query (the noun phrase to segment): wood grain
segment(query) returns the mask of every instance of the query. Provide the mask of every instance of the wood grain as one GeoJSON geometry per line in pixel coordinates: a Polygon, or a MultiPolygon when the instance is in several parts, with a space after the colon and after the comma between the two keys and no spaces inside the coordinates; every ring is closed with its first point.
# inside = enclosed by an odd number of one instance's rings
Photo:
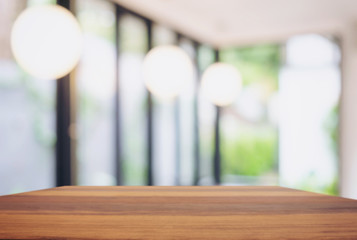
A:
{"type": "Polygon", "coordinates": [[[353,200],[300,191],[278,187],[231,187],[216,186],[212,187],[63,187],[6,196],[0,196],[0,239],[139,239],[295,239],[336,239],[340,240],[349,239],[357,239],[357,201],[353,200]]]}

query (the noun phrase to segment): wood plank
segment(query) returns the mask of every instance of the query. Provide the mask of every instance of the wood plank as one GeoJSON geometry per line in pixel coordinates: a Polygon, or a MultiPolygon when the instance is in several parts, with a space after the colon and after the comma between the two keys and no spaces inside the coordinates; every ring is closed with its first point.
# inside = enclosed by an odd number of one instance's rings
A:
{"type": "Polygon", "coordinates": [[[71,186],[11,195],[0,197],[0,239],[318,239],[357,239],[357,201],[353,200],[278,187],[225,187],[221,186],[203,187],[79,187],[71,186]]]}

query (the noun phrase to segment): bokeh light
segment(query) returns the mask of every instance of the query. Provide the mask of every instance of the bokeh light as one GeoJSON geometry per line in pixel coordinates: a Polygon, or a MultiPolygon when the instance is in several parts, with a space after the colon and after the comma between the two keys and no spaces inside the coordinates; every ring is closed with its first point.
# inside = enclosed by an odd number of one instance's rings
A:
{"type": "Polygon", "coordinates": [[[146,86],[150,92],[152,92],[157,97],[162,100],[173,100],[193,79],[193,69],[192,62],[188,55],[181,49],[179,47],[167,45],[168,46],[162,46],[156,47],[149,51],[144,60],[143,72],[146,86]]]}
{"type": "Polygon", "coordinates": [[[62,77],[70,72],[75,66],[80,58],[82,37],[80,28],[74,16],[66,9],[57,5],[44,5],[29,8],[23,11],[16,20],[13,26],[11,36],[11,45],[14,56],[19,65],[27,72],[35,77],[42,79],[53,79],[62,77]]]}
{"type": "Polygon", "coordinates": [[[222,63],[214,63],[207,68],[204,73],[202,77],[201,88],[202,93],[214,104],[218,106],[226,106],[234,102],[238,95],[241,89],[242,80],[241,79],[241,75],[237,69],[233,66],[228,64],[222,63]]]}

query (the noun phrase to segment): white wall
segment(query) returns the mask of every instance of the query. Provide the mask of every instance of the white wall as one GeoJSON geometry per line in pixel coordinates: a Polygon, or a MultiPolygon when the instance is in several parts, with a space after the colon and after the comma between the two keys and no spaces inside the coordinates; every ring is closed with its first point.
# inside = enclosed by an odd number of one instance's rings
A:
{"type": "Polygon", "coordinates": [[[341,99],[340,122],[340,195],[344,197],[357,199],[357,26],[348,26],[341,32],[342,58],[342,92],[341,99]]]}

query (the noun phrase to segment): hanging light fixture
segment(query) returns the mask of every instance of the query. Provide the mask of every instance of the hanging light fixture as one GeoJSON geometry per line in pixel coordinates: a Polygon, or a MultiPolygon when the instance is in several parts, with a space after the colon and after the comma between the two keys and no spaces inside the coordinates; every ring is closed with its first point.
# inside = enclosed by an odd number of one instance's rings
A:
{"type": "Polygon", "coordinates": [[[163,100],[171,100],[181,93],[181,92],[193,79],[193,68],[191,60],[187,54],[179,47],[169,45],[171,46],[158,46],[149,51],[144,60],[143,72],[146,86],[150,92],[160,99],[163,100]]]}
{"type": "Polygon", "coordinates": [[[70,11],[58,5],[45,5],[43,6],[37,6],[29,8],[23,11],[16,20],[13,26],[11,36],[11,45],[14,56],[19,65],[28,73],[38,78],[45,79],[56,79],[64,76],[70,72],[75,66],[80,58],[82,38],[80,27],[77,21],[70,11]]]}
{"type": "Polygon", "coordinates": [[[242,81],[241,76],[238,70],[234,66],[224,63],[217,62],[211,65],[207,68],[203,74],[201,84],[201,90],[204,96],[210,100],[214,104],[220,107],[230,105],[237,98],[239,93],[241,89],[242,81]]]}

